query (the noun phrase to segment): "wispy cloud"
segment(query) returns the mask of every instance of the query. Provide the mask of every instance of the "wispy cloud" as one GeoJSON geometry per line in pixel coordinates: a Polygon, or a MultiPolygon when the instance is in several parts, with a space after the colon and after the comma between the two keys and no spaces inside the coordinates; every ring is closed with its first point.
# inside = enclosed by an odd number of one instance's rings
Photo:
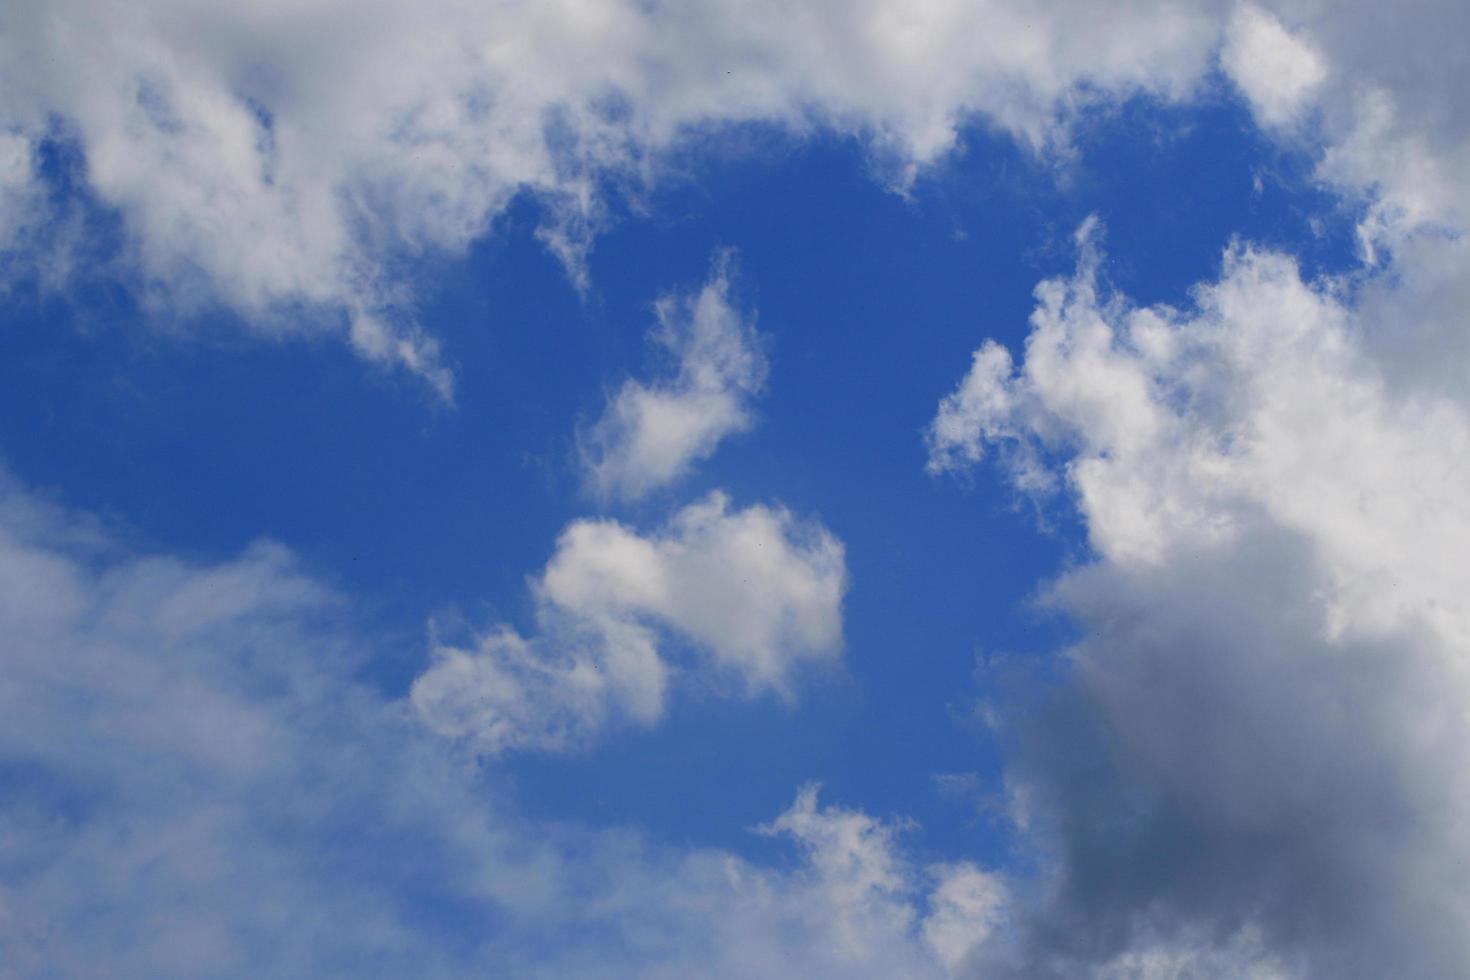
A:
{"type": "MultiPolygon", "coordinates": [[[[972,916],[971,938],[988,929],[987,879],[973,866],[917,867],[908,860],[896,827],[841,806],[822,806],[810,786],[764,832],[797,844],[795,859],[779,871],[718,850],[659,847],[626,832],[530,822],[505,807],[494,770],[477,775],[456,764],[405,705],[357,678],[380,642],[355,624],[352,603],[310,577],[278,544],[258,543],[233,560],[210,565],[130,552],[95,521],[43,501],[7,479],[0,493],[0,783],[0,940],[7,974],[18,976],[282,977],[327,975],[452,977],[505,969],[519,976],[942,977],[955,952],[957,916],[972,916]]],[[[675,566],[698,566],[721,549],[700,547],[701,533],[757,547],[773,543],[759,526],[772,514],[722,516],[710,510],[681,538],[653,542],[675,566]]],[[[628,581],[594,572],[577,587],[547,582],[547,590],[620,611],[628,581]]],[[[557,575],[573,573],[578,546],[569,544],[557,575]]]]}
{"type": "Polygon", "coordinates": [[[732,254],[724,251],[715,257],[709,280],[697,292],[668,294],[656,302],[657,325],[650,337],[674,361],[668,378],[649,382],[627,379],[611,399],[603,416],[580,436],[581,452],[589,483],[600,496],[636,499],[685,475],[694,464],[709,457],[726,437],[748,430],[755,422],[749,403],[765,384],[767,366],[752,316],[742,313],[731,302],[732,254]]]}

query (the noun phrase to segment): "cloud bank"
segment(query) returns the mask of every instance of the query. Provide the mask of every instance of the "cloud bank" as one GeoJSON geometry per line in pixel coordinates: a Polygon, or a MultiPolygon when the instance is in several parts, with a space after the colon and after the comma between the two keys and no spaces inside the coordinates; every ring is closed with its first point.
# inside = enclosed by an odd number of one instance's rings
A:
{"type": "MultiPolygon", "coordinates": [[[[221,305],[262,336],[337,334],[368,360],[416,372],[449,399],[454,378],[437,342],[416,323],[411,269],[424,257],[461,255],[521,195],[537,200],[545,215],[541,236],[585,284],[585,257],[615,197],[641,197],[711,130],[749,123],[853,135],[866,142],[878,173],[899,188],[956,146],[961,127],[979,122],[1040,152],[1065,157],[1069,121],[1134,96],[1183,101],[1213,86],[1217,71],[1237,86],[1268,130],[1311,147],[1323,179],[1371,205],[1363,240],[1376,253],[1403,251],[1430,226],[1465,227],[1469,186],[1459,164],[1470,141],[1470,116],[1459,97],[1470,75],[1457,41],[1465,17],[1458,3],[1422,2],[1389,12],[1379,4],[1148,2],[1106,9],[1075,1],[960,0],[764,3],[568,0],[534,5],[358,2],[210,6],[162,0],[119,5],[80,0],[21,0],[0,17],[0,235],[14,236],[33,223],[17,217],[14,190],[75,187],[92,206],[122,218],[124,263],[147,285],[138,292],[154,314],[176,316],[221,305]],[[69,147],[80,162],[41,166],[44,145],[69,147]]],[[[1462,277],[1432,275],[1415,290],[1447,306],[1462,277]]]]}
{"type": "Polygon", "coordinates": [[[1077,275],[1041,284],[1022,362],[988,343],[956,392],[944,400],[929,433],[932,470],[965,468],[992,449],[1020,490],[1071,502],[1085,523],[1093,559],[1052,584],[1046,600],[1077,623],[1082,639],[1066,652],[1066,680],[1019,697],[1032,713],[993,704],[1013,753],[1007,783],[1015,818],[1039,855],[1038,895],[1023,914],[1022,939],[989,967],[1028,975],[1110,975],[1152,961],[1144,975],[1443,976],[1464,972],[1470,953],[1461,924],[1470,905],[1467,853],[1470,638],[1465,550],[1470,544],[1470,413],[1429,384],[1415,391],[1392,385],[1365,347],[1378,330],[1343,300],[1341,283],[1305,283],[1290,257],[1240,245],[1227,252],[1220,281],[1197,288],[1192,309],[1137,308],[1103,290],[1089,224],[1077,275]]]}
{"type": "Polygon", "coordinates": [[[1170,3],[1151,3],[1105,14],[1088,5],[809,3],[796,5],[572,0],[534,4],[342,2],[215,6],[160,0],[119,6],[82,0],[21,0],[0,17],[0,129],[39,171],[39,147],[47,142],[73,148],[81,160],[69,178],[95,206],[123,219],[125,261],[148,286],[140,294],[160,316],[224,305],[261,336],[333,333],[374,363],[407,367],[450,398],[453,378],[435,341],[415,323],[413,287],[402,271],[420,257],[462,254],[520,194],[535,198],[547,214],[541,235],[581,281],[587,247],[605,219],[609,187],[636,196],[708,129],[757,122],[799,133],[819,127],[864,138],[896,182],[953,147],[960,121],[976,113],[1037,147],[1053,139],[1060,117],[1095,91],[1183,94],[1201,71],[1211,42],[1207,16],[1170,3]]]}

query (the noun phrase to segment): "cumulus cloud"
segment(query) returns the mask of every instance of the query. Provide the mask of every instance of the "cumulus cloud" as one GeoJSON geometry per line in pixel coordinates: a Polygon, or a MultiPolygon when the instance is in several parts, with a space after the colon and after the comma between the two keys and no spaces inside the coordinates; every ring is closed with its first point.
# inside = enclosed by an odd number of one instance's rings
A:
{"type": "Polygon", "coordinates": [[[614,719],[649,725],[662,716],[667,688],[677,670],[750,695],[768,692],[790,699],[799,669],[832,661],[840,654],[846,570],[842,544],[818,523],[797,521],[787,510],[757,505],[732,511],[728,498],[717,492],[677,512],[663,529],[646,536],[612,520],[579,520],[565,528],[542,575],[534,583],[539,633],[528,639],[505,627],[482,637],[474,649],[438,646],[433,666],[413,684],[413,702],[429,725],[444,735],[466,739],[479,752],[490,754],[516,748],[563,750],[583,745],[614,719]]]}
{"type": "MultiPolygon", "coordinates": [[[[716,852],[695,852],[673,860],[626,856],[611,869],[621,874],[599,898],[597,927],[614,929],[620,940],[635,944],[635,955],[598,943],[557,948],[517,972],[530,977],[746,977],[933,978],[955,977],[945,956],[957,948],[933,943],[933,924],[952,925],[965,918],[964,934],[971,943],[983,942],[997,926],[973,901],[981,892],[1002,895],[1000,884],[969,863],[921,869],[906,858],[899,838],[902,827],[839,806],[819,805],[816,788],[808,785],[785,813],[757,831],[796,844],[797,862],[780,874],[716,852]]],[[[580,925],[579,912],[592,903],[582,903],[568,918],[580,925]]]]}
{"type": "Polygon", "coordinates": [[[0,129],[19,139],[68,143],[83,159],[75,180],[96,205],[122,216],[128,255],[155,309],[185,312],[220,302],[265,336],[336,333],[367,359],[416,371],[449,398],[453,380],[436,345],[415,323],[411,279],[402,271],[421,255],[460,255],[518,195],[534,195],[548,215],[541,236],[581,280],[585,250],[604,220],[609,182],[636,193],[659,173],[665,153],[718,126],[757,121],[799,132],[818,126],[864,137],[895,182],[950,149],[961,121],[976,113],[1035,147],[1055,140],[1060,118],[1109,91],[1183,95],[1208,63],[1211,22],[1201,11],[1162,0],[1106,12],[1075,0],[1047,4],[931,2],[645,3],[634,0],[564,0],[530,5],[324,1],[307,4],[198,5],[159,0],[122,5],[83,0],[23,0],[8,6],[0,25],[0,129]]]}
{"type": "Polygon", "coordinates": [[[730,301],[731,253],[723,251],[715,257],[710,278],[697,293],[665,295],[655,303],[657,326],[650,338],[676,362],[671,376],[658,383],[627,380],[610,401],[602,418],[581,436],[583,462],[591,485],[600,495],[634,499],[680,478],[697,462],[709,457],[726,437],[749,429],[754,421],[748,402],[763,388],[767,367],[752,317],[742,314],[730,301]]]}
{"type": "Polygon", "coordinates": [[[353,626],[351,603],[311,577],[280,545],[257,543],[233,560],[208,565],[131,552],[97,522],[40,499],[5,478],[0,488],[0,858],[0,941],[8,977],[292,977],[328,975],[454,977],[492,973],[532,977],[944,977],[955,917],[972,914],[983,880],[971,865],[919,868],[906,859],[896,826],[838,806],[822,806],[810,787],[764,831],[797,845],[785,868],[758,865],[723,850],[655,847],[628,831],[534,824],[503,807],[495,773],[456,767],[402,704],[363,679],[362,669],[382,643],[353,626]]]}
{"type": "Polygon", "coordinates": [[[184,312],[222,303],[263,336],[336,333],[370,361],[414,370],[448,399],[454,382],[442,351],[414,319],[413,260],[424,255],[459,256],[521,194],[536,198],[547,216],[540,235],[585,285],[584,256],[608,214],[608,187],[637,196],[660,177],[670,153],[693,145],[712,128],[759,121],[799,134],[819,128],[863,138],[880,172],[899,187],[955,145],[960,126],[979,120],[1037,150],[1066,146],[1067,123],[1090,107],[1141,94],[1177,102],[1193,95],[1219,65],[1245,95],[1263,124],[1298,138],[1296,122],[1320,119],[1312,138],[1321,177],[1369,204],[1363,239],[1375,254],[1389,254],[1428,225],[1465,229],[1470,192],[1461,163],[1470,140],[1461,4],[1428,1],[1405,6],[1296,0],[1241,4],[1156,0],[1105,10],[1079,0],[958,2],[643,3],[632,0],[569,0],[531,5],[349,3],[201,6],[162,0],[121,5],[84,0],[29,0],[10,5],[0,25],[0,130],[8,141],[67,143],[84,161],[72,181],[94,204],[122,216],[128,257],[153,308],[184,312]]]}
{"type": "Polygon", "coordinates": [[[1314,91],[1324,80],[1326,71],[1319,54],[1301,38],[1291,33],[1275,18],[1258,7],[1243,4],[1237,9],[1228,26],[1221,56],[1222,67],[1242,89],[1259,119],[1269,125],[1280,126],[1295,122],[1314,91]]]}
{"type": "MultiPolygon", "coordinates": [[[[1302,119],[1320,120],[1310,139],[1321,177],[1368,204],[1363,241],[1376,254],[1390,254],[1427,226],[1465,229],[1470,192],[1462,165],[1470,138],[1462,4],[1439,0],[1397,6],[1288,0],[1243,4],[1154,0],[1105,10],[1079,0],[985,0],[642,3],[634,0],[569,0],[531,5],[361,2],[212,6],[159,0],[121,5],[85,0],[27,0],[9,5],[0,26],[0,130],[7,140],[68,143],[84,161],[73,181],[96,205],[122,216],[128,257],[155,309],[185,311],[220,302],[263,336],[336,333],[370,361],[412,369],[450,398],[454,381],[441,351],[414,319],[413,261],[424,255],[460,255],[521,194],[539,200],[547,217],[540,235],[585,284],[584,256],[607,217],[609,186],[637,196],[660,177],[670,152],[690,147],[713,128],[757,121],[800,134],[819,128],[863,138],[881,174],[899,186],[954,147],[960,126],[979,120],[1037,150],[1066,146],[1067,122],[1089,108],[1139,94],[1175,101],[1191,98],[1218,67],[1241,89],[1262,123],[1296,140],[1302,119]]],[[[1426,290],[1448,290],[1458,278],[1438,278],[1426,290]]]]}
{"type": "Polygon", "coordinates": [[[1358,285],[1361,344],[1382,370],[1385,382],[1401,392],[1433,385],[1440,395],[1465,401],[1464,374],[1470,367],[1470,332],[1464,329],[1468,229],[1470,220],[1470,173],[1461,163],[1470,151],[1470,115],[1460,94],[1470,82],[1470,61],[1458,39],[1467,26],[1464,5],[1430,0],[1390,8],[1374,3],[1319,4],[1309,0],[1278,0],[1267,4],[1236,4],[1226,25],[1220,65],[1245,94],[1259,121],[1317,160],[1317,176],[1364,213],[1358,229],[1368,275],[1358,285]]]}
{"type": "Polygon", "coordinates": [[[1197,288],[1191,310],[1134,307],[1098,287],[1096,252],[1087,251],[1076,277],[1042,283],[1022,362],[988,344],[930,429],[931,467],[969,466],[989,446],[1027,493],[1063,491],[1084,519],[1093,560],[1052,584],[1046,599],[1080,627],[1064,680],[1021,697],[1031,712],[990,705],[1013,752],[1008,784],[1018,824],[1037,850],[1041,871],[1014,948],[988,952],[999,975],[1157,975],[1452,976],[1470,967],[1462,923],[1470,905],[1464,825],[1469,816],[1470,613],[1464,555],[1470,543],[1470,412],[1434,387],[1390,383],[1366,340],[1380,332],[1333,282],[1305,283],[1290,257],[1236,245],[1227,252],[1220,281],[1197,288]]]}
{"type": "Polygon", "coordinates": [[[928,901],[928,911],[920,927],[925,943],[953,975],[967,973],[967,965],[993,942],[998,943],[1007,925],[1010,899],[1003,877],[968,862],[958,862],[934,866],[928,872],[933,888],[928,901]]]}
{"type": "Polygon", "coordinates": [[[1461,5],[1429,1],[1391,10],[1370,3],[1350,4],[1334,10],[1309,2],[1279,4],[1279,18],[1292,26],[1293,37],[1316,52],[1329,79],[1314,92],[1323,117],[1325,151],[1322,173],[1328,180],[1372,194],[1377,219],[1391,236],[1408,233],[1421,224],[1447,222],[1461,228],[1470,214],[1470,182],[1457,162],[1470,140],[1470,114],[1457,94],[1470,78],[1470,61],[1453,39],[1465,24],[1466,13],[1461,5]]]}
{"type": "Polygon", "coordinates": [[[947,969],[957,969],[971,952],[985,942],[1000,923],[1006,895],[1001,879],[969,863],[934,866],[922,878],[904,861],[894,839],[899,829],[859,811],[817,806],[818,787],[813,784],[802,788],[790,809],[760,831],[768,835],[788,835],[805,851],[809,869],[803,873],[810,887],[821,894],[804,916],[821,919],[812,925],[830,934],[833,948],[857,964],[880,958],[894,935],[917,931],[923,942],[947,969]],[[926,913],[903,899],[916,892],[924,879],[930,887],[926,913]]]}

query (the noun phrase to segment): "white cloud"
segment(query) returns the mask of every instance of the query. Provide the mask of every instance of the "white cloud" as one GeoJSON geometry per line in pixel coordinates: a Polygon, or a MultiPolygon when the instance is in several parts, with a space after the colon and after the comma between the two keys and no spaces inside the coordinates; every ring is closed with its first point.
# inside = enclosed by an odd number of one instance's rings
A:
{"type": "Polygon", "coordinates": [[[93,976],[108,972],[137,976],[286,975],[363,962],[390,973],[417,965],[436,973],[443,959],[430,947],[404,954],[404,906],[389,893],[411,881],[410,862],[441,875],[443,890],[474,900],[436,845],[414,844],[414,837],[439,822],[442,785],[411,807],[402,804],[435,781],[435,761],[401,740],[407,731],[349,679],[357,658],[331,593],[302,574],[282,548],[262,543],[222,566],[198,567],[169,558],[128,556],[94,524],[35,500],[6,480],[0,491],[0,618],[7,639],[0,653],[0,936],[7,976],[93,976]],[[366,843],[376,833],[399,849],[395,857],[367,855],[324,829],[334,826],[366,843]]]}
{"type": "Polygon", "coordinates": [[[834,946],[858,960],[869,955],[868,941],[910,929],[917,915],[901,897],[911,887],[910,877],[893,848],[895,831],[864,813],[817,807],[818,786],[808,785],[801,790],[793,806],[761,831],[767,834],[786,834],[798,842],[807,853],[813,881],[824,893],[823,900],[813,905],[829,918],[823,925],[834,932],[834,946]]]}
{"type": "Polygon", "coordinates": [[[7,479],[0,485],[0,849],[0,941],[6,977],[231,977],[511,975],[529,977],[943,977],[945,969],[924,940],[972,890],[966,865],[927,875],[906,861],[894,828],[850,809],[819,805],[811,788],[766,830],[797,843],[796,857],[781,869],[755,864],[726,851],[652,845],[631,832],[535,823],[505,808],[497,773],[454,765],[401,704],[360,679],[378,642],[352,627],[350,604],[313,579],[278,545],[258,543],[233,560],[210,566],[130,553],[95,522],[39,500],[7,479]]]}
{"type": "Polygon", "coordinates": [[[713,127],[759,121],[800,133],[819,127],[864,138],[880,170],[899,186],[954,146],[959,125],[979,119],[1037,149],[1065,146],[1067,122],[1090,107],[1140,93],[1175,101],[1190,98],[1217,63],[1242,87],[1261,121],[1299,139],[1292,121],[1317,117],[1321,177],[1371,205],[1364,239],[1378,253],[1392,253],[1424,226],[1466,228],[1470,191],[1461,162],[1470,143],[1463,5],[1444,0],[1393,6],[1299,0],[1246,4],[1160,0],[1105,9],[1079,0],[972,0],[643,3],[632,0],[567,0],[529,5],[321,1],[305,4],[200,5],[163,0],[118,5],[86,0],[26,0],[10,5],[0,29],[0,127],[12,140],[72,140],[86,159],[78,180],[101,205],[120,213],[140,291],[160,311],[224,303],[263,336],[334,332],[370,360],[415,370],[448,398],[453,380],[441,353],[413,320],[413,284],[404,272],[418,255],[460,255],[520,193],[536,195],[550,214],[542,237],[583,277],[582,257],[605,220],[608,183],[636,196],[659,179],[667,151],[692,145],[713,127]]]}
{"type": "Polygon", "coordinates": [[[1378,218],[1399,235],[1424,222],[1447,222],[1462,228],[1470,213],[1470,180],[1458,164],[1470,139],[1470,117],[1459,95],[1470,76],[1470,64],[1456,40],[1466,24],[1463,4],[1428,1],[1391,8],[1364,2],[1330,8],[1309,2],[1280,4],[1282,17],[1299,26],[1298,37],[1318,52],[1334,83],[1321,86],[1315,95],[1324,113],[1326,154],[1322,170],[1324,177],[1369,195],[1378,202],[1378,218]]]}
{"type": "Polygon", "coordinates": [[[33,159],[34,148],[29,140],[21,135],[0,131],[0,251],[8,250],[27,217],[27,212],[34,206],[35,178],[33,159]]]}
{"type": "Polygon", "coordinates": [[[984,947],[998,928],[1004,925],[1009,903],[1009,896],[1002,877],[965,862],[935,866],[929,872],[935,886],[928,900],[928,910],[921,928],[923,939],[940,961],[954,974],[960,974],[972,955],[984,947]]]}
{"type": "MultiPolygon", "coordinates": [[[[673,861],[630,853],[600,867],[612,887],[596,897],[598,918],[572,921],[613,931],[636,948],[633,957],[615,946],[568,944],[525,966],[517,975],[544,976],[730,977],[941,978],[954,975],[926,941],[935,915],[950,915],[954,892],[973,892],[982,873],[968,864],[921,871],[906,859],[898,838],[901,826],[880,821],[858,811],[818,804],[814,787],[807,786],[785,813],[759,831],[795,842],[799,859],[788,871],[777,873],[716,852],[693,852],[673,861]]],[[[983,940],[987,928],[981,925],[972,935],[983,940]]]]}
{"type": "Polygon", "coordinates": [[[984,347],[957,398],[946,400],[932,432],[934,465],[977,455],[979,443],[1007,440],[1027,458],[1060,451],[1098,553],[1112,561],[1161,561],[1173,552],[1226,539],[1262,516],[1320,542],[1345,580],[1413,570],[1391,595],[1345,595],[1339,604],[1359,619],[1377,610],[1384,624],[1398,620],[1397,605],[1437,607],[1470,586],[1470,576],[1447,556],[1470,543],[1470,506],[1452,489],[1465,480],[1470,431],[1462,408],[1432,392],[1388,392],[1377,366],[1361,350],[1366,329],[1327,284],[1310,288],[1287,256],[1238,247],[1227,253],[1222,281],[1197,291],[1194,317],[1165,308],[1127,309],[1099,298],[1090,260],[1075,279],[1042,283],[1022,371],[1013,381],[1005,351],[984,347]],[[1443,515],[1443,524],[1426,525],[1424,513],[1443,515]]]}
{"type": "Polygon", "coordinates": [[[1278,20],[1257,6],[1243,4],[1237,8],[1228,26],[1221,58],[1224,69],[1245,94],[1258,118],[1268,126],[1282,126],[1296,121],[1312,93],[1326,78],[1326,70],[1318,53],[1300,38],[1287,31],[1278,20]]]}
{"type": "Polygon", "coordinates": [[[1321,976],[1456,975],[1470,964],[1462,923],[1470,904],[1463,825],[1470,817],[1467,705],[1470,701],[1470,575],[1462,558],[1470,544],[1470,414],[1432,384],[1390,383],[1367,343],[1392,325],[1365,323],[1378,309],[1347,307],[1336,283],[1307,284],[1286,256],[1235,246],[1218,282],[1197,288],[1192,309],[1138,308],[1100,293],[1091,254],[1073,279],[1043,282],[1021,364],[992,344],[941,411],[930,433],[932,467],[965,466],[991,445],[1029,493],[1065,486],[1085,522],[1094,560],[1055,583],[1049,599],[1081,627],[1066,683],[1026,695],[1031,713],[990,705],[1013,749],[1010,788],[1044,861],[1043,897],[1018,910],[1030,939],[1006,954],[1076,975],[1107,974],[1156,957],[1159,970],[1321,976]]]}
{"type": "Polygon", "coordinates": [[[399,270],[419,254],[460,254],[519,193],[536,194],[551,214],[542,236],[576,271],[605,213],[602,186],[609,177],[636,194],[659,174],[663,154],[715,126],[762,120],[799,132],[817,125],[866,137],[895,181],[950,150],[960,121],[975,113],[1037,147],[1056,139],[1061,117],[1104,92],[1185,94],[1205,66],[1213,39],[1209,17],[1180,4],[1156,1],[1104,12],[1087,3],[954,2],[646,3],[629,0],[563,0],[528,5],[327,1],[205,6],[166,0],[117,5],[87,0],[23,0],[9,5],[0,32],[0,128],[33,140],[54,136],[74,142],[86,159],[78,178],[100,204],[121,214],[134,267],[155,309],[189,311],[217,301],[240,313],[251,330],[272,337],[324,331],[347,338],[364,358],[421,373],[447,397],[452,381],[440,355],[414,324],[412,287],[399,270]]]}
{"type": "Polygon", "coordinates": [[[634,499],[683,477],[695,463],[709,457],[726,437],[747,430],[755,423],[748,402],[763,388],[767,367],[752,320],[730,304],[730,255],[727,251],[715,257],[710,278],[697,293],[665,295],[655,305],[658,324],[651,337],[677,363],[672,377],[649,384],[630,379],[623,384],[600,420],[581,437],[583,460],[591,485],[602,495],[634,499]]]}
{"type": "Polygon", "coordinates": [[[43,183],[38,174],[37,147],[25,134],[8,131],[0,124],[0,297],[4,296],[15,281],[32,275],[49,284],[64,281],[67,266],[65,250],[54,227],[65,224],[65,216],[48,215],[43,183]]]}
{"type": "Polygon", "coordinates": [[[482,638],[474,650],[438,647],[433,666],[414,684],[413,701],[428,724],[442,734],[466,739],[477,751],[492,754],[515,748],[562,750],[583,745],[614,719],[650,725],[662,716],[666,690],[676,670],[751,695],[769,691],[789,699],[799,669],[831,662],[840,654],[846,571],[842,544],[818,524],[798,522],[788,511],[756,505],[732,512],[726,496],[716,493],[679,511],[661,531],[646,537],[612,520],[580,520],[566,527],[541,577],[535,583],[539,633],[529,640],[504,627],[482,638]]]}
{"type": "Polygon", "coordinates": [[[803,876],[815,895],[802,916],[812,929],[829,934],[833,951],[854,963],[871,962],[881,957],[896,935],[917,934],[948,971],[961,966],[969,952],[985,941],[996,924],[1005,901],[1005,888],[997,877],[967,863],[937,866],[922,876],[904,861],[894,839],[901,828],[883,823],[862,812],[817,805],[818,786],[803,786],[791,808],[761,830],[768,835],[790,835],[805,851],[808,869],[803,876]],[[924,911],[911,898],[926,882],[930,887],[924,911]]]}

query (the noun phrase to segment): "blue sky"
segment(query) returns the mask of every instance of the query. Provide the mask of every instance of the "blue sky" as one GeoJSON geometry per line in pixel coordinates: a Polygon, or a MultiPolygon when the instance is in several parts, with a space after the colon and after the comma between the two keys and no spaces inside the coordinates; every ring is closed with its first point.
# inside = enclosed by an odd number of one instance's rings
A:
{"type": "Polygon", "coordinates": [[[785,33],[731,4],[678,10],[612,1],[523,11],[432,4],[361,26],[343,9],[223,13],[161,3],[103,17],[80,2],[0,14],[0,345],[0,575],[7,669],[0,705],[0,974],[200,976],[1441,976],[1470,964],[1454,918],[1470,901],[1462,838],[1466,615],[1456,549],[1470,529],[1460,487],[1470,426],[1462,389],[1464,183],[1453,163],[1470,137],[1447,80],[1470,70],[1445,39],[1456,12],[1422,3],[1391,32],[1367,9],[1324,21],[1311,6],[1139,5],[1110,17],[1047,4],[805,5],[785,33]]]}

